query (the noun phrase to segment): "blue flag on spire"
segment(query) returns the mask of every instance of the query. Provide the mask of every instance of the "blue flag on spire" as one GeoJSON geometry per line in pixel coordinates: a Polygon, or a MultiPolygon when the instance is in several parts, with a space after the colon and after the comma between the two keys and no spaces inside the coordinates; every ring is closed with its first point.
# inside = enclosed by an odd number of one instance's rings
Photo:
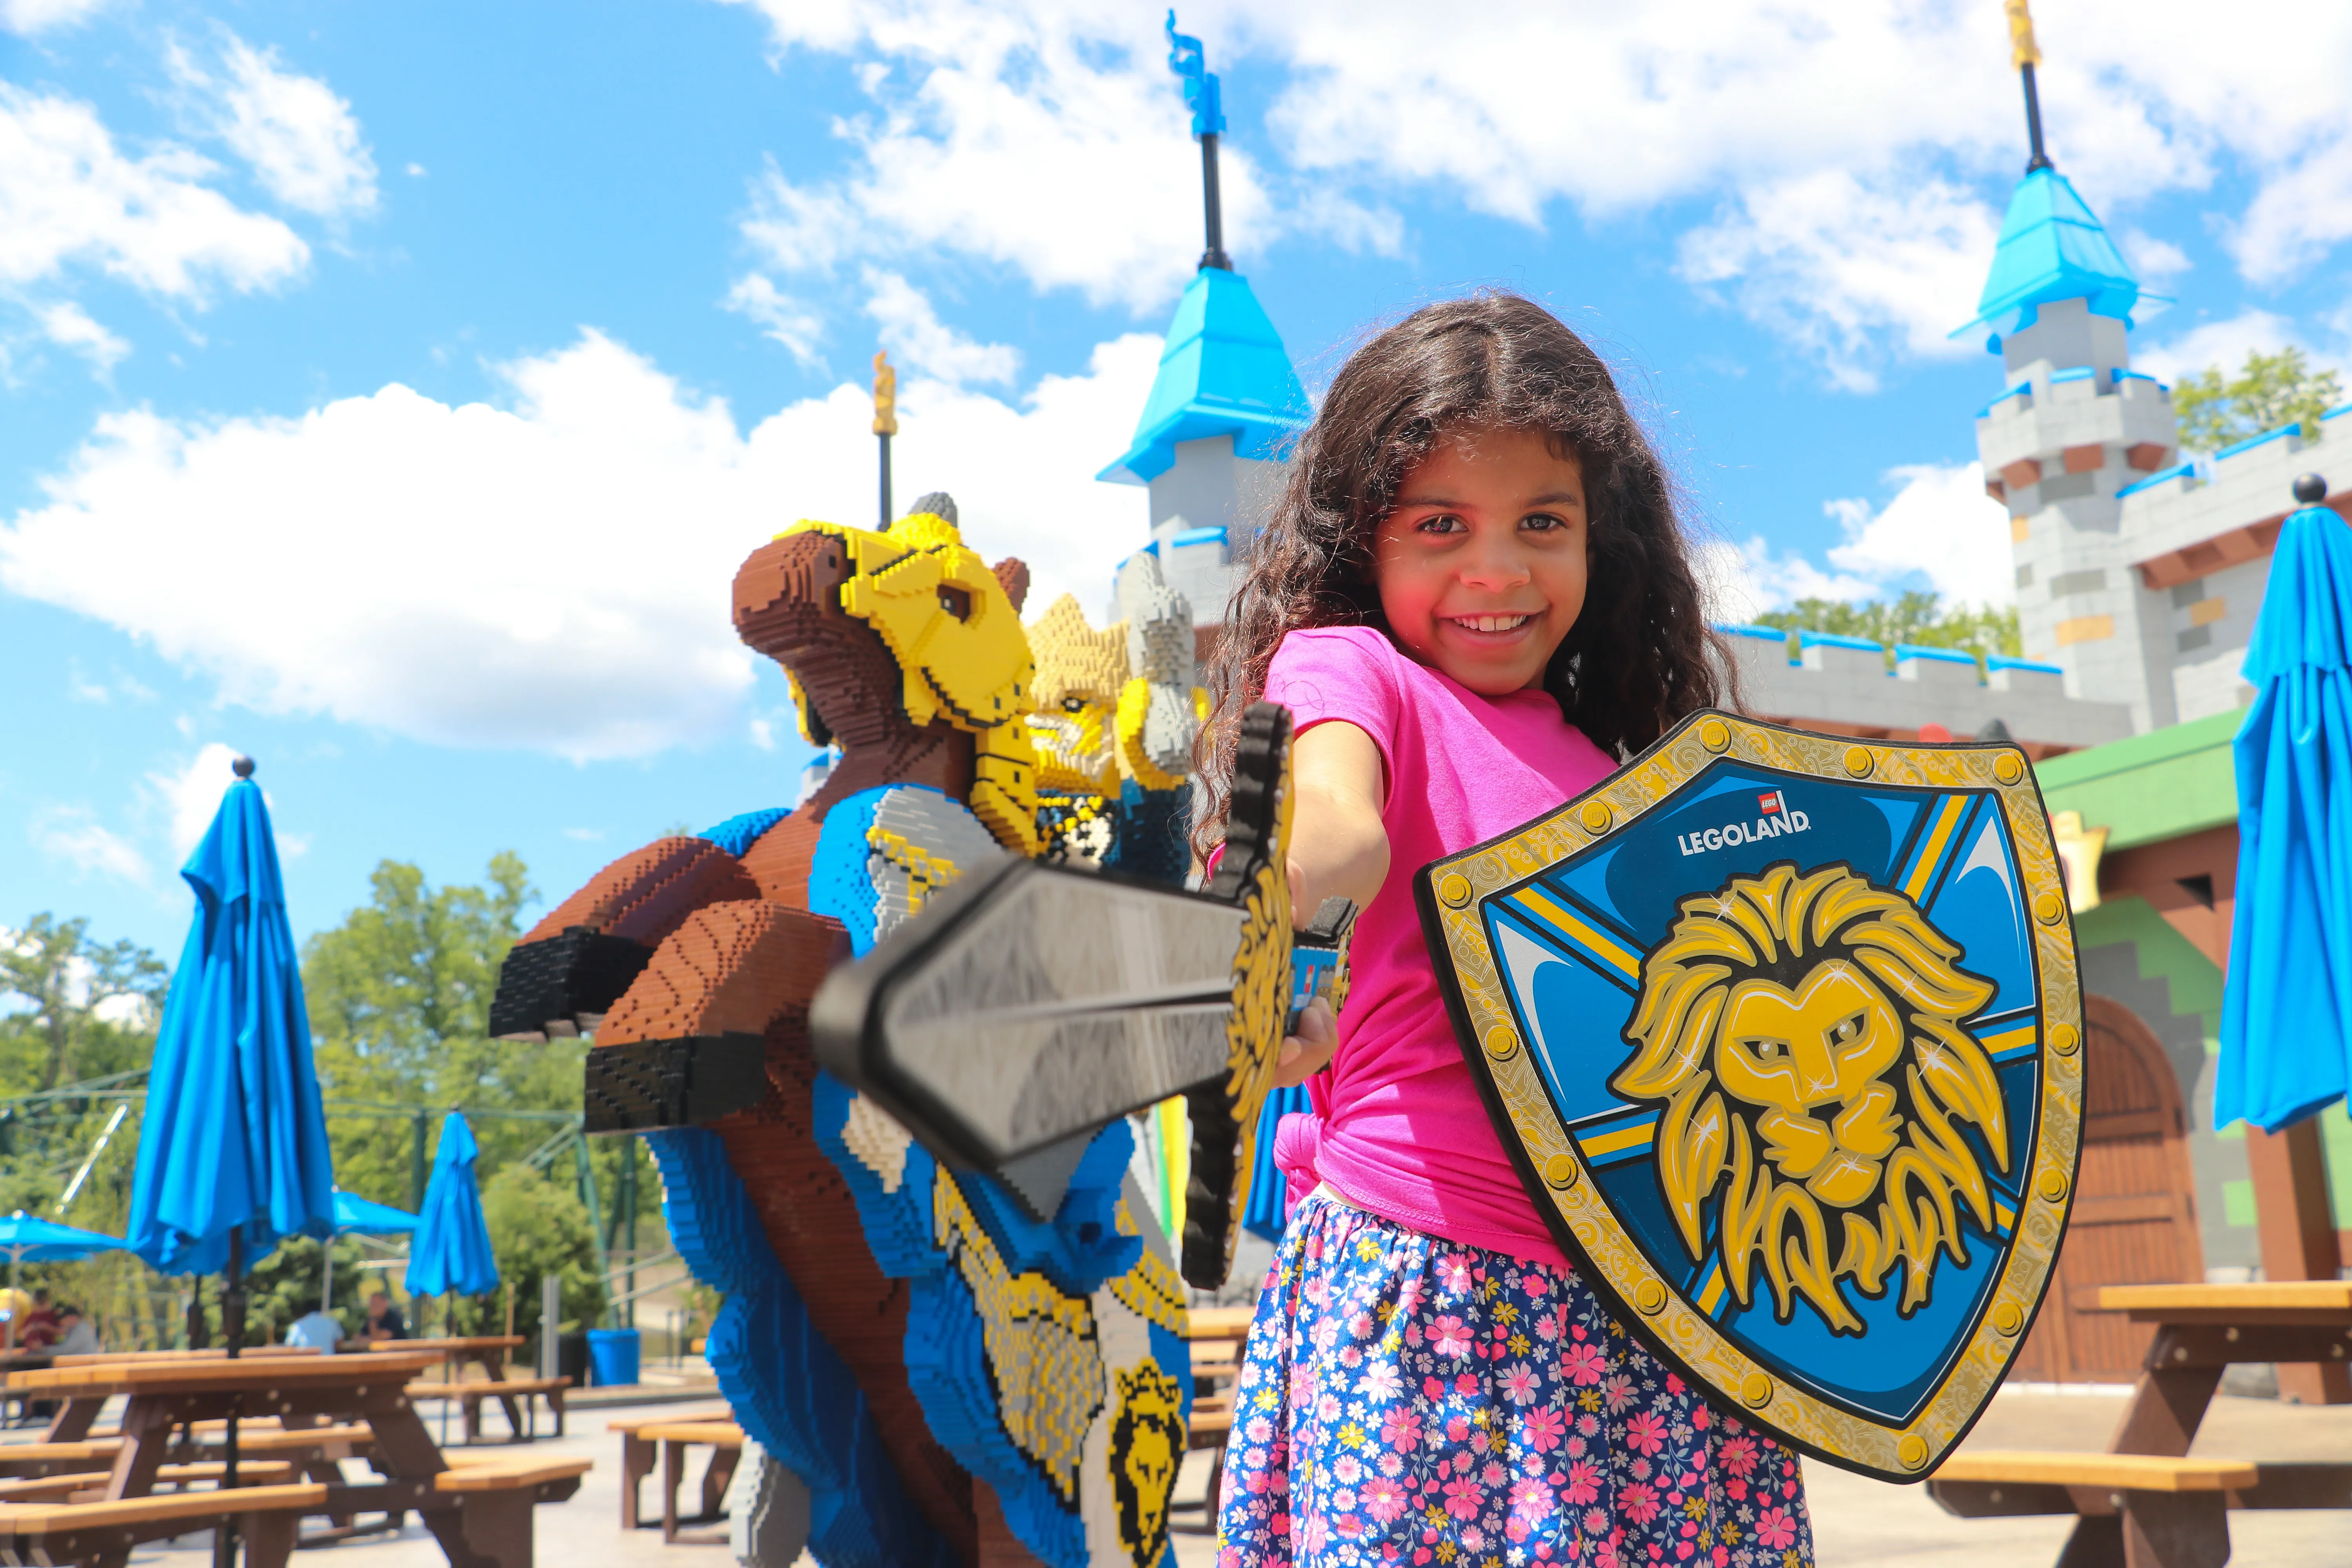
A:
{"type": "Polygon", "coordinates": [[[1168,12],[1166,28],[1171,48],[1168,67],[1184,80],[1185,101],[1192,112],[1192,133],[1197,138],[1212,134],[1222,134],[1226,126],[1222,111],[1218,76],[1206,72],[1204,48],[1199,37],[1177,33],[1173,8],[1168,12]]]}

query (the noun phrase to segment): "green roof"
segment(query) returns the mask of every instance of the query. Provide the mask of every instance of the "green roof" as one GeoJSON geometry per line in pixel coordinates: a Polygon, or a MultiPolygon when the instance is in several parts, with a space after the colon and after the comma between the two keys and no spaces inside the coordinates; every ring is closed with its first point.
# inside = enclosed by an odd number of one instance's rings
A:
{"type": "Polygon", "coordinates": [[[2170,839],[2235,822],[2238,813],[2232,743],[2244,714],[2232,710],[2049,759],[2037,765],[2035,777],[2050,811],[2076,810],[2086,827],[2107,826],[2109,852],[2170,839]]]}

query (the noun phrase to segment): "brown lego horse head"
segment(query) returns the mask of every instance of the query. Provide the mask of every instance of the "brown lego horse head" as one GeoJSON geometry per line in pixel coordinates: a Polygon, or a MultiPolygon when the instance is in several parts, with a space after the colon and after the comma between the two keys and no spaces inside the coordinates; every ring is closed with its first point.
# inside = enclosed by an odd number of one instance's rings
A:
{"type": "Polygon", "coordinates": [[[1026,591],[1026,568],[1011,560],[992,568],[963,544],[954,521],[936,512],[919,510],[881,531],[813,521],[799,522],[747,559],[734,578],[733,614],[740,637],[787,669],[808,739],[843,747],[844,760],[818,803],[885,782],[926,782],[964,798],[1001,843],[1021,853],[1035,853],[1035,758],[1024,726],[1034,668],[1013,590],[1026,591]]]}

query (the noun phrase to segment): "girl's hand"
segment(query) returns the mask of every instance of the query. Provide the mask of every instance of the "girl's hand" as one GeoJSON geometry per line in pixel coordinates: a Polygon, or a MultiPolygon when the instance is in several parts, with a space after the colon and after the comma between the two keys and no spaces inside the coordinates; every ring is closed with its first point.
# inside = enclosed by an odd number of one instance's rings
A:
{"type": "Polygon", "coordinates": [[[1284,1038],[1273,1086],[1281,1089],[1297,1087],[1328,1066],[1336,1046],[1336,1019],[1327,999],[1318,996],[1301,1011],[1298,1034],[1284,1038]]]}

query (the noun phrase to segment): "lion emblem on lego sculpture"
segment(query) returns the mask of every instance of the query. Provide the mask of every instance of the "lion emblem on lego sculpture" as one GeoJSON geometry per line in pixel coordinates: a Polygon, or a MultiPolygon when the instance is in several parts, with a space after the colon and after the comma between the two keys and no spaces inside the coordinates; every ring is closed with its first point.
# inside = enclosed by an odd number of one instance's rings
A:
{"type": "Polygon", "coordinates": [[[1181,1284],[1129,1168],[1133,1135],[1124,1119],[1097,1134],[1069,1176],[1057,1212],[1042,1221],[992,1176],[940,1167],[887,1113],[814,1066],[806,1026],[810,1001],[830,965],[870,945],[984,859],[1040,852],[1034,656],[1019,618],[1027,574],[1018,562],[986,563],[963,542],[950,500],[934,494],[885,531],[803,521],[752,553],[735,575],[733,617],[743,640],[785,667],[807,738],[837,754],[809,798],[652,844],[605,868],[518,942],[500,978],[492,1032],[523,1039],[593,1029],[596,1048],[758,1039],[765,1095],[704,1125],[666,1126],[646,1134],[662,1168],[671,1233],[697,1276],[727,1296],[709,1354],[747,1432],[808,1490],[808,1543],[829,1567],[968,1563],[1023,1550],[1056,1568],[1167,1563],[1168,1411],[1140,1420],[1135,1389],[1173,1391],[1177,1457],[1190,1382],[1181,1284]]]}
{"type": "Polygon", "coordinates": [[[1693,1260],[1717,1248],[1730,1289],[1743,1307],[1751,1303],[1758,1261],[1783,1322],[1801,1298],[1837,1332],[1861,1334],[1864,1326],[1837,1290],[1842,1279],[1875,1299],[1899,1266],[1904,1315],[1927,1301],[1939,1252],[1966,1265],[1961,1205],[1989,1232],[1994,1210],[1982,1161],[1958,1123],[1973,1123],[2001,1170],[2009,1160],[2003,1101],[1989,1054],[1960,1023],[1990,1001],[1993,986],[1958,967],[1960,952],[1910,900],[1835,865],[1802,875],[1787,862],[1730,881],[1716,895],[1685,899],[1668,938],[1643,959],[1637,1007],[1624,1036],[1637,1049],[1611,1084],[1628,1099],[1663,1102],[1653,1147],[1659,1188],[1693,1260]],[[1721,1188],[1712,1243],[1705,1210],[1721,1188]]]}

